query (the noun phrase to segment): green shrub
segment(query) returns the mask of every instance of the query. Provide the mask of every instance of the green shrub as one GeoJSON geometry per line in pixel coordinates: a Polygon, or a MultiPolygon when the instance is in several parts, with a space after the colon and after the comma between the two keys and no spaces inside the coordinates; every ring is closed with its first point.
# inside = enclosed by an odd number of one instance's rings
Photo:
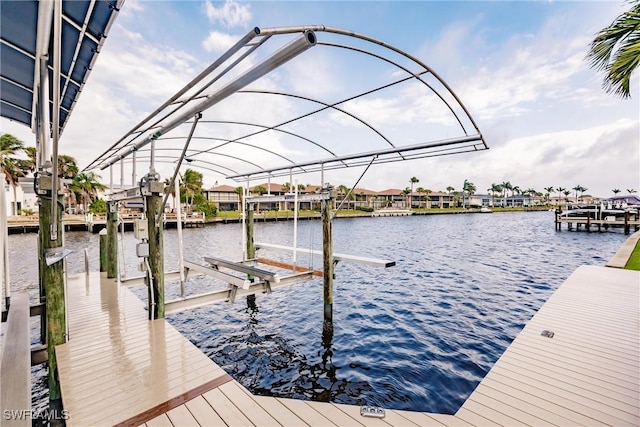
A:
{"type": "Polygon", "coordinates": [[[89,207],[89,212],[96,214],[99,213],[106,213],[107,211],[107,205],[106,201],[101,198],[92,202],[89,207]]]}

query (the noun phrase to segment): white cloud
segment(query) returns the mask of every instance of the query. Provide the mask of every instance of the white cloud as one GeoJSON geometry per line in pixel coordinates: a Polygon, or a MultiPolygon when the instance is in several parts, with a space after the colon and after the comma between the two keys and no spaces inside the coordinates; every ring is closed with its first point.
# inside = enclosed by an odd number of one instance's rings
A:
{"type": "Polygon", "coordinates": [[[224,4],[218,8],[215,7],[210,0],[205,1],[205,11],[206,15],[212,24],[218,23],[228,28],[232,27],[245,26],[249,24],[253,18],[250,5],[240,4],[232,0],[226,0],[224,4]]]}
{"type": "Polygon", "coordinates": [[[223,53],[227,51],[230,47],[238,41],[239,37],[216,31],[211,31],[207,37],[202,43],[202,47],[208,52],[223,53]]]}

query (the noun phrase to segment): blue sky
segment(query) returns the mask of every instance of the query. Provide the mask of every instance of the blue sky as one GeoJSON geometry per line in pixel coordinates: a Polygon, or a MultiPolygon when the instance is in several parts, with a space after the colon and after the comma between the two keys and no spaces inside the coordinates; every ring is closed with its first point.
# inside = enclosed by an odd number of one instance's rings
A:
{"type": "MultiPolygon", "coordinates": [[[[320,24],[353,30],[393,44],[428,64],[451,86],[471,112],[490,147],[489,151],[377,166],[363,178],[360,185],[372,189],[405,188],[411,176],[420,178],[420,186],[441,191],[450,185],[459,190],[465,178],[476,184],[479,193],[484,191],[493,183],[508,181],[523,188],[568,187],[583,185],[591,195],[610,196],[613,188],[640,190],[638,75],[632,81],[633,99],[624,101],[602,92],[601,77],[583,61],[592,36],[629,6],[623,2],[511,2],[455,1],[369,2],[351,1],[255,2],[145,1],[127,0],[110,34],[61,140],[61,152],[73,155],[84,166],[222,53],[221,49],[253,28],[320,24]]],[[[275,75],[270,83],[296,86],[303,92],[338,90],[371,78],[376,70],[352,60],[353,71],[342,74],[343,68],[319,54],[291,66],[292,73],[275,75]],[[285,81],[296,70],[304,75],[296,81],[285,81]]],[[[2,120],[2,131],[12,133],[33,145],[33,137],[27,128],[2,120]]],[[[362,170],[341,172],[329,177],[329,182],[352,186],[362,170]]],[[[205,186],[226,182],[223,177],[205,174],[205,186]]],[[[306,177],[301,180],[315,184],[318,177],[306,177]]],[[[387,120],[399,112],[389,109],[387,120]]]]}

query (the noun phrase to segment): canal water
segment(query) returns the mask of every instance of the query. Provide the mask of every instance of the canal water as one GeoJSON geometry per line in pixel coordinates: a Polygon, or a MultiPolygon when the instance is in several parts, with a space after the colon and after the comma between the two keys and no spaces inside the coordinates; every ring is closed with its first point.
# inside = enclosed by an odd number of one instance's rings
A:
{"type": "MultiPolygon", "coordinates": [[[[221,303],[170,316],[169,321],[204,352],[250,390],[258,394],[421,411],[454,413],[540,306],[580,264],[604,265],[626,238],[621,231],[601,233],[554,231],[553,212],[513,212],[505,213],[414,216],[408,217],[335,219],[333,231],[335,252],[396,261],[396,266],[387,269],[348,263],[337,264],[334,297],[334,334],[330,342],[322,337],[322,279],[294,285],[251,300],[240,298],[233,304],[221,303]]],[[[242,254],[240,224],[221,224],[184,230],[185,259],[202,263],[204,255],[239,260],[242,254]]],[[[10,235],[12,288],[29,289],[34,303],[37,298],[36,234],[10,235]]],[[[98,270],[98,235],[82,232],[68,232],[65,246],[74,251],[68,258],[69,273],[84,273],[84,248],[88,249],[91,269],[98,270]]],[[[255,241],[289,245],[293,244],[293,222],[256,223],[255,241]]],[[[300,221],[297,245],[321,249],[321,225],[319,221],[300,221]]],[[[119,244],[127,277],[139,275],[133,233],[127,232],[119,244]]],[[[177,230],[165,231],[165,270],[178,269],[177,230]]],[[[223,286],[203,277],[187,281],[187,294],[197,294],[223,286]]],[[[34,368],[36,400],[46,397],[44,368],[34,368]]],[[[297,265],[321,267],[322,258],[298,255],[297,265]]],[[[292,262],[291,255],[261,249],[259,256],[292,262]]],[[[178,296],[178,282],[168,282],[167,300],[178,296]]],[[[138,288],[135,292],[146,301],[146,290],[138,288]]]]}

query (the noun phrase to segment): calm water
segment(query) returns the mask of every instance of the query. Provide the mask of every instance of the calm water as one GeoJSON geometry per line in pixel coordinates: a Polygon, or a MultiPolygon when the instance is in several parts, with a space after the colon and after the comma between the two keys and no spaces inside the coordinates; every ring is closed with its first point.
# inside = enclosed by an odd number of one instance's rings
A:
{"type": "MultiPolygon", "coordinates": [[[[218,304],[171,316],[169,321],[222,367],[255,393],[344,403],[377,405],[388,408],[449,413],[455,412],[534,313],[575,268],[582,264],[603,265],[626,238],[622,232],[595,233],[554,231],[552,212],[534,212],[348,219],[334,221],[334,252],[394,260],[397,266],[387,269],[343,263],[337,265],[334,296],[334,335],[331,343],[322,340],[322,282],[318,279],[256,297],[255,304],[242,297],[233,304],[218,304]]],[[[232,224],[184,230],[185,258],[202,263],[202,256],[217,256],[237,260],[241,256],[240,225],[232,224]]],[[[37,274],[35,235],[11,235],[11,272],[14,289],[30,289],[35,303],[37,274]]],[[[66,233],[67,247],[74,250],[67,265],[70,273],[84,272],[83,249],[89,249],[92,269],[98,269],[98,236],[86,232],[66,233]]],[[[256,224],[256,241],[284,244],[292,243],[293,222],[256,224]]],[[[303,221],[299,223],[298,245],[321,249],[321,222],[303,221]]],[[[133,233],[126,233],[120,244],[128,277],[138,275],[133,233]]],[[[165,269],[177,269],[176,229],[165,231],[165,269]]],[[[188,294],[196,294],[222,286],[200,277],[187,282],[188,294]]],[[[298,257],[298,264],[321,267],[321,257],[298,257]]],[[[45,396],[43,368],[33,371],[38,377],[37,394],[45,396]]],[[[260,256],[290,261],[292,256],[264,250],[260,256]]],[[[178,283],[167,283],[168,300],[178,295],[178,283]]],[[[146,300],[146,290],[136,289],[137,294],[146,300]]]]}

